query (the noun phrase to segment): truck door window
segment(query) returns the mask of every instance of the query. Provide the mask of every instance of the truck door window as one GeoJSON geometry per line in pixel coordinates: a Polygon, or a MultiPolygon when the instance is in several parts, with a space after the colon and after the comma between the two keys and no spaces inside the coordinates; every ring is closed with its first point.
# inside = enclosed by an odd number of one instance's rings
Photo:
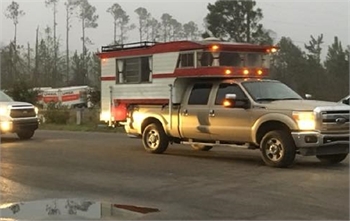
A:
{"type": "Polygon", "coordinates": [[[236,94],[236,97],[238,101],[247,98],[243,91],[242,90],[237,84],[224,83],[219,85],[219,88],[217,92],[215,103],[215,105],[222,105],[226,94],[236,94]]]}
{"type": "Polygon", "coordinates": [[[198,83],[200,84],[195,84],[192,89],[188,102],[189,105],[205,105],[208,103],[209,97],[211,91],[212,85],[211,83],[198,83]]]}

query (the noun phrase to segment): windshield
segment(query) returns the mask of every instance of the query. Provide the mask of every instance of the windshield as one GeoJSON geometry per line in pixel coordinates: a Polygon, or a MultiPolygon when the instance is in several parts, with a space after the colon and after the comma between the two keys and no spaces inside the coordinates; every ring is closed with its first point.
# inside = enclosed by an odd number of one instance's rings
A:
{"type": "Polygon", "coordinates": [[[3,102],[10,102],[14,100],[2,91],[0,91],[0,101],[3,102]]]}
{"type": "Polygon", "coordinates": [[[255,82],[246,82],[242,83],[244,87],[255,101],[264,101],[285,100],[300,100],[303,98],[300,96],[286,85],[280,82],[276,81],[257,81],[255,82]]]}

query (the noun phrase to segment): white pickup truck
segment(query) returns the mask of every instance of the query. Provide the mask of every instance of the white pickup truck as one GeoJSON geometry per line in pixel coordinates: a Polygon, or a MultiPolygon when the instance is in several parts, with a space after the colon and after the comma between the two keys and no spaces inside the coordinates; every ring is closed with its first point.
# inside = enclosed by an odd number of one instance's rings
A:
{"type": "Polygon", "coordinates": [[[37,110],[32,104],[24,102],[19,102],[15,101],[10,97],[6,94],[0,90],[0,128],[1,134],[8,133],[16,133],[19,138],[23,140],[29,139],[34,136],[35,131],[38,127],[38,123],[37,110]]]}

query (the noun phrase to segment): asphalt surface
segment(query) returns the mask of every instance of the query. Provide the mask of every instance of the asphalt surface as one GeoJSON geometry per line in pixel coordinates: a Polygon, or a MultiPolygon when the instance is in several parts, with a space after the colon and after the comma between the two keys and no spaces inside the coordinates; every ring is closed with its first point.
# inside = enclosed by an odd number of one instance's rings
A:
{"type": "Polygon", "coordinates": [[[293,167],[286,169],[272,168],[264,165],[258,150],[246,150],[227,147],[214,147],[209,153],[192,150],[189,146],[179,145],[170,145],[167,151],[160,155],[146,153],[141,144],[141,140],[129,138],[125,134],[48,131],[38,130],[33,139],[28,141],[20,141],[13,135],[3,135],[1,139],[1,203],[60,198],[79,198],[99,200],[119,204],[155,208],[160,211],[144,214],[132,213],[119,219],[130,219],[167,220],[184,219],[275,220],[349,220],[349,158],[339,165],[333,166],[324,165],[314,157],[297,157],[293,167]]]}

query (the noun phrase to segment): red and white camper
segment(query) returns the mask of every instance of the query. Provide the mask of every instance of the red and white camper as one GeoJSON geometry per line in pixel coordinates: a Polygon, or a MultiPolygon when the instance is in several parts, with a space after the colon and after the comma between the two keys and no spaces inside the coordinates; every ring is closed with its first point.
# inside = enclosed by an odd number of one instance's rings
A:
{"type": "Polygon", "coordinates": [[[262,46],[244,43],[236,43],[219,41],[215,39],[206,39],[201,41],[180,41],[160,43],[150,42],[142,42],[102,47],[102,52],[98,54],[101,60],[101,111],[100,120],[112,123],[125,120],[127,116],[127,106],[134,104],[152,104],[161,105],[169,103],[169,85],[171,85],[173,90],[171,99],[173,103],[180,103],[184,92],[185,86],[184,82],[190,78],[248,76],[267,76],[269,65],[269,53],[274,52],[276,48],[269,46],[262,46]]]}

